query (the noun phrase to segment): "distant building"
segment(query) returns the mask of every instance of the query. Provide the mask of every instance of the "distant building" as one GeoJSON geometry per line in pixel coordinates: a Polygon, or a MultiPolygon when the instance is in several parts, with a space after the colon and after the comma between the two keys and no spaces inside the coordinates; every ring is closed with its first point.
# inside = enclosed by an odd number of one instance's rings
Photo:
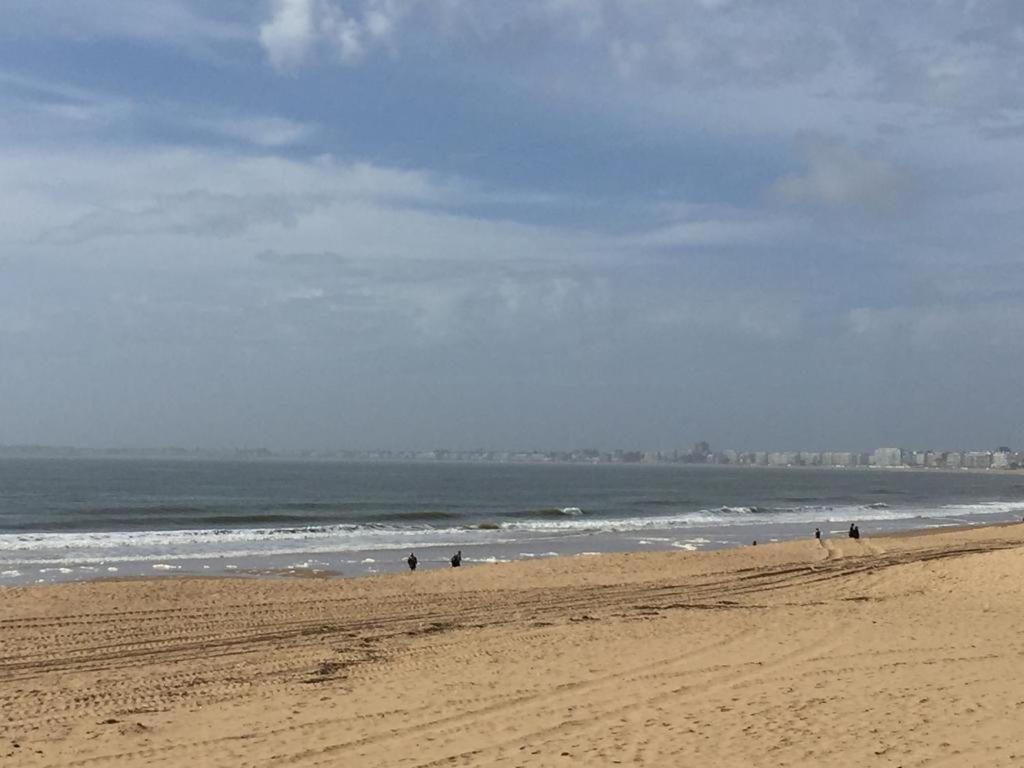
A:
{"type": "Polygon", "coordinates": [[[1009,469],[1011,465],[1011,453],[1008,449],[1004,450],[1000,449],[992,454],[991,459],[991,469],[1009,469]]]}
{"type": "Polygon", "coordinates": [[[798,454],[798,463],[804,466],[820,466],[822,463],[822,454],[819,452],[807,451],[803,451],[798,454]]]}
{"type": "Polygon", "coordinates": [[[829,458],[828,465],[838,467],[851,467],[856,466],[856,454],[849,452],[829,452],[829,458]]]}
{"type": "Polygon", "coordinates": [[[893,467],[902,466],[903,462],[903,451],[898,448],[878,448],[873,453],[871,459],[871,465],[878,467],[893,467]]]}
{"type": "Polygon", "coordinates": [[[794,452],[772,452],[767,455],[767,461],[770,466],[791,466],[797,463],[798,454],[794,452]]]}
{"type": "Polygon", "coordinates": [[[710,444],[706,441],[698,441],[694,446],[689,456],[689,461],[696,463],[703,463],[709,460],[711,453],[711,449],[710,444]]]}
{"type": "Polygon", "coordinates": [[[985,451],[970,451],[963,454],[962,466],[965,468],[976,469],[990,469],[992,462],[992,453],[985,451]]]}
{"type": "Polygon", "coordinates": [[[719,452],[719,462],[725,464],[735,464],[739,463],[739,453],[734,450],[729,449],[719,452]]]}

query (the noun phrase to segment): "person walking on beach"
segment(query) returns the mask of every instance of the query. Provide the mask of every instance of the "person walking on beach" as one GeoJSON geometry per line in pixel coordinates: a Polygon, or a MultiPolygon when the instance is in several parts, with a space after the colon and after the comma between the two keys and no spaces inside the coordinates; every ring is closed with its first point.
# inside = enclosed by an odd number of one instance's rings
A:
{"type": "Polygon", "coordinates": [[[410,553],[410,554],[406,561],[410,570],[415,571],[417,567],[418,560],[414,553],[410,553]]]}
{"type": "Polygon", "coordinates": [[[461,566],[462,554],[460,549],[456,554],[452,556],[451,561],[451,565],[453,568],[457,568],[461,566]]]}
{"type": "Polygon", "coordinates": [[[815,538],[820,542],[821,538],[821,533],[820,528],[816,527],[814,533],[815,538]]]}
{"type": "Polygon", "coordinates": [[[848,534],[849,538],[857,538],[857,533],[855,524],[851,523],[848,534]]]}
{"type": "Polygon", "coordinates": [[[852,530],[852,536],[855,540],[860,538],[859,526],[855,525],[853,525],[852,530]]]}

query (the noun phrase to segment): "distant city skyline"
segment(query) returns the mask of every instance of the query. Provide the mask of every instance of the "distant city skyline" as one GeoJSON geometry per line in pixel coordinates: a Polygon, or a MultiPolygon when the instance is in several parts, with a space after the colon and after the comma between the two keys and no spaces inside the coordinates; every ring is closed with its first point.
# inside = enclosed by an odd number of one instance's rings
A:
{"type": "Polygon", "coordinates": [[[0,440],[15,443],[332,449],[336,446],[662,446],[704,437],[718,445],[773,447],[1024,444],[1019,382],[1024,380],[1024,59],[1024,5],[1017,0],[951,0],[927,5],[869,0],[717,0],[579,1],[272,0],[213,3],[196,0],[6,0],[0,20],[0,440]]]}
{"type": "Polygon", "coordinates": [[[273,459],[376,461],[538,462],[612,464],[695,464],[727,466],[867,468],[890,468],[903,467],[945,469],[1024,469],[1024,450],[1016,451],[1006,445],[986,450],[915,450],[887,447],[876,448],[872,451],[753,451],[730,449],[715,449],[706,441],[698,441],[691,449],[656,450],[580,448],[565,450],[543,450],[485,449],[465,450],[436,448],[428,450],[392,449],[275,450],[265,447],[238,448],[217,450],[175,447],[127,448],[84,448],[68,446],[0,445],[0,457],[75,458],[207,458],[252,460],[273,459]]]}

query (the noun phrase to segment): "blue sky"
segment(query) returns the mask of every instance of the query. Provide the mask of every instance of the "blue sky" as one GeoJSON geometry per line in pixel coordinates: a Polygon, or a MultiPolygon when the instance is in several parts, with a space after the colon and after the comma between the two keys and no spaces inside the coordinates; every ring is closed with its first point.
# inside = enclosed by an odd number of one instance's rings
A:
{"type": "Polygon", "coordinates": [[[1021,185],[1024,174],[1024,6],[1008,1],[760,3],[749,0],[525,0],[517,4],[462,0],[281,0],[211,4],[178,0],[7,0],[0,44],[0,443],[310,447],[678,447],[704,438],[719,446],[761,448],[978,447],[1024,443],[1019,403],[1024,332],[1021,185]]]}

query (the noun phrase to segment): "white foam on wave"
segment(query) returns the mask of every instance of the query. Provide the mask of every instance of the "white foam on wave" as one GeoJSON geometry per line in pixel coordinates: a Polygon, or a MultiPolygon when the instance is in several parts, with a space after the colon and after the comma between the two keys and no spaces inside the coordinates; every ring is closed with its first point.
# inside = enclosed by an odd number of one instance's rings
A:
{"type": "Polygon", "coordinates": [[[15,569],[0,571],[0,578],[17,578],[21,576],[21,572],[15,569]]]}
{"type": "Polygon", "coordinates": [[[692,541],[674,541],[669,545],[673,548],[688,551],[695,551],[699,548],[697,544],[692,541]]]}
{"type": "Polygon", "coordinates": [[[280,556],[313,553],[466,546],[477,543],[497,544],[514,542],[518,535],[461,528],[406,528],[375,526],[363,527],[345,525],[322,527],[301,531],[297,529],[261,529],[154,531],[16,534],[0,534],[0,566],[30,565],[101,564],[107,561],[123,562],[170,561],[210,557],[239,559],[254,556],[280,556]]]}
{"type": "MultiPolygon", "coordinates": [[[[636,533],[646,542],[670,543],[677,540],[700,544],[707,542],[664,536],[663,530],[744,525],[869,522],[921,518],[968,521],[977,515],[1024,514],[1024,501],[933,506],[896,506],[881,508],[859,505],[835,506],[803,506],[782,510],[753,512],[753,507],[735,506],[630,518],[612,518],[568,514],[552,518],[508,521],[500,530],[386,525],[364,526],[344,525],[273,529],[201,530],[15,534],[0,534],[0,569],[24,571],[26,567],[44,566],[42,572],[71,573],[71,567],[105,566],[110,561],[117,563],[148,562],[163,566],[156,570],[177,570],[182,567],[170,565],[185,560],[216,558],[244,559],[249,557],[278,556],[310,559],[318,553],[416,550],[434,547],[517,544],[574,535],[636,533]]],[[[234,570],[238,566],[227,565],[224,570],[234,570]]]]}
{"type": "Polygon", "coordinates": [[[154,570],[170,571],[173,570],[180,570],[181,566],[164,563],[156,563],[151,566],[154,570]]]}

